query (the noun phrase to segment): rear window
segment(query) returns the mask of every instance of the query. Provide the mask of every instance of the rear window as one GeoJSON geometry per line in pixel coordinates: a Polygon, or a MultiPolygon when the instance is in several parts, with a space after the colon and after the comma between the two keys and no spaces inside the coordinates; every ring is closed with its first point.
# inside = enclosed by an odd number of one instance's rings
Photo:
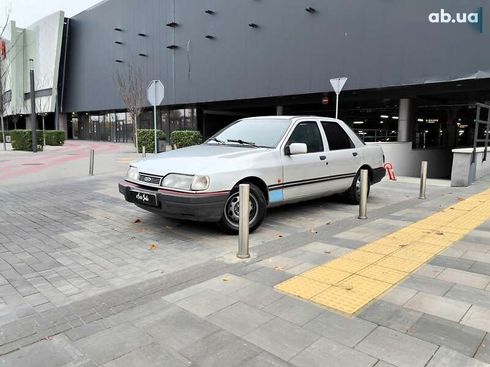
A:
{"type": "Polygon", "coordinates": [[[338,150],[346,149],[350,149],[354,148],[354,144],[350,138],[344,130],[338,123],[329,121],[322,121],[322,125],[331,151],[338,150]]]}

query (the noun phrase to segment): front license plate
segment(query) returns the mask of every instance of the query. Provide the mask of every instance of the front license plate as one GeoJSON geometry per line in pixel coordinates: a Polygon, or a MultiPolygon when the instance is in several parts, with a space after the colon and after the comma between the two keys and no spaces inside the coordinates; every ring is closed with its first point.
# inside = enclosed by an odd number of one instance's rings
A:
{"type": "Polygon", "coordinates": [[[157,207],[158,206],[158,202],[156,194],[149,193],[137,191],[132,191],[132,193],[134,197],[135,202],[145,205],[153,206],[157,207]]]}

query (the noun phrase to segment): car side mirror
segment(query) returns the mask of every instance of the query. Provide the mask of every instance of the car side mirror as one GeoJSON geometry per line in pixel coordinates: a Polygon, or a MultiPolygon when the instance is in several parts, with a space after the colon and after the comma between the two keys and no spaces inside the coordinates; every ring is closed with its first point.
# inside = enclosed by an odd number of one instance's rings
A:
{"type": "Polygon", "coordinates": [[[303,143],[293,143],[289,145],[289,155],[307,154],[307,145],[303,143]]]}

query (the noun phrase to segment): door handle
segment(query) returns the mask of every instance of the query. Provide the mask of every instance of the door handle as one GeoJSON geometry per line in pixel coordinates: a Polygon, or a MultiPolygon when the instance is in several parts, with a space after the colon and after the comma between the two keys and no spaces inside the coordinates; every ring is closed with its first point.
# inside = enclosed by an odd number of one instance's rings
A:
{"type": "Polygon", "coordinates": [[[358,153],[357,152],[353,152],[352,154],[354,157],[358,156],[358,153]]]}
{"type": "Polygon", "coordinates": [[[319,158],[321,159],[319,160],[323,160],[322,161],[326,159],[326,156],[325,155],[321,155],[319,158]]]}

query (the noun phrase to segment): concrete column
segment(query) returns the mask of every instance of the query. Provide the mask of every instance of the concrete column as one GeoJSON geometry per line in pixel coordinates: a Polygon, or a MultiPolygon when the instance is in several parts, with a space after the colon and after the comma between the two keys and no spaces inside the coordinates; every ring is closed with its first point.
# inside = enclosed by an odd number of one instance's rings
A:
{"type": "Polygon", "coordinates": [[[399,104],[398,135],[397,142],[406,142],[411,141],[411,111],[412,107],[411,100],[407,98],[401,98],[399,104]]]}
{"type": "Polygon", "coordinates": [[[283,115],[284,109],[284,107],[282,106],[277,106],[276,109],[276,115],[280,116],[283,115]]]}
{"type": "Polygon", "coordinates": [[[61,130],[65,132],[65,138],[68,138],[67,125],[67,114],[63,114],[61,113],[59,114],[58,125],[59,130],[61,130]]]}
{"type": "Polygon", "coordinates": [[[447,145],[447,147],[452,148],[456,147],[457,143],[457,137],[458,131],[457,122],[457,111],[455,108],[451,108],[448,112],[448,117],[447,122],[445,127],[446,129],[446,138],[445,145],[447,145]]]}

